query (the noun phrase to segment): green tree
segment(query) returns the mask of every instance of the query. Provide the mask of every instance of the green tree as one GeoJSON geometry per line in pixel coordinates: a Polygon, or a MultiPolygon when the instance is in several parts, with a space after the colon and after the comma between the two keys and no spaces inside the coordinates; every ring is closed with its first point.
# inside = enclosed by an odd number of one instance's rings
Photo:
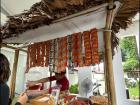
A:
{"type": "Polygon", "coordinates": [[[134,59],[130,59],[124,63],[123,67],[124,71],[131,71],[135,69],[136,67],[137,69],[139,64],[138,60],[134,59]]]}
{"type": "Polygon", "coordinates": [[[123,67],[125,71],[132,70],[133,70],[138,67],[138,63],[139,65],[138,60],[138,56],[136,42],[135,36],[130,36],[132,37],[124,37],[124,38],[120,40],[120,45],[122,53],[122,57],[123,63],[124,61],[123,67]]]}

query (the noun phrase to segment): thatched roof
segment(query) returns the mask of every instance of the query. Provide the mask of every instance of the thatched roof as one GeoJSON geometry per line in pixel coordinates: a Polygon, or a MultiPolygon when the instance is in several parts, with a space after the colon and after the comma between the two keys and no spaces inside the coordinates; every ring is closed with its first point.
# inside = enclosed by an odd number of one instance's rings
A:
{"type": "MultiPolygon", "coordinates": [[[[2,39],[10,38],[11,37],[15,37],[24,32],[28,30],[34,29],[44,25],[49,25],[54,20],[82,11],[98,5],[100,5],[107,2],[107,0],[41,0],[41,2],[39,2],[33,5],[30,9],[31,10],[24,11],[23,13],[13,16],[8,16],[9,19],[5,25],[1,27],[1,34],[2,39]]],[[[112,29],[113,30],[112,35],[112,48],[116,47],[118,44],[118,38],[114,35],[119,32],[120,28],[125,29],[129,26],[128,25],[132,23],[132,19],[136,14],[139,10],[139,0],[119,0],[122,4],[122,5],[115,18],[113,22],[112,29]]]]}
{"type": "Polygon", "coordinates": [[[129,27],[129,25],[133,24],[132,23],[132,20],[137,13],[138,13],[140,8],[139,7],[139,0],[121,0],[119,1],[123,4],[122,5],[120,9],[115,17],[115,18],[112,25],[112,49],[113,51],[111,52],[114,52],[114,48],[119,44],[119,40],[116,36],[116,33],[118,33],[120,29],[125,29],[129,27]]]}

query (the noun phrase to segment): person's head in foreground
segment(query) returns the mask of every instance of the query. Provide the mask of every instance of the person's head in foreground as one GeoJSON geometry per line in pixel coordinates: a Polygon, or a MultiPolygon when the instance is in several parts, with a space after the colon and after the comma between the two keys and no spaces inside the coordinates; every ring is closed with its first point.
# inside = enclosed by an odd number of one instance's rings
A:
{"type": "MultiPolygon", "coordinates": [[[[0,53],[0,85],[5,85],[9,78],[11,73],[10,69],[10,65],[8,60],[5,55],[4,55],[0,53]]],[[[19,103],[21,103],[17,105],[21,105],[22,103],[22,105],[26,103],[28,99],[28,97],[26,93],[22,93],[19,97],[17,101],[19,103]]],[[[7,92],[8,91],[10,90],[8,89],[4,86],[1,86],[1,91],[4,90],[6,91],[2,91],[4,92],[0,94],[0,99],[1,97],[2,99],[3,95],[4,97],[7,92]]],[[[0,104],[1,105],[1,103],[2,103],[4,102],[0,102],[0,104]]],[[[9,94],[10,93],[6,94],[9,95],[9,94]]],[[[8,100],[10,99],[5,99],[8,100]]]]}
{"type": "Polygon", "coordinates": [[[4,55],[0,53],[0,83],[4,84],[5,83],[8,81],[10,74],[11,73],[8,60],[4,55]]]}

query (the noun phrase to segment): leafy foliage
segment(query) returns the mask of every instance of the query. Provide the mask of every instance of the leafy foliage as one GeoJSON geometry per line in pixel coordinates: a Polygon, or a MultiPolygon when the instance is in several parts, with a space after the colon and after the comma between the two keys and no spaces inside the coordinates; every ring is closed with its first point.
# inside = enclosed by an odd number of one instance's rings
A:
{"type": "Polygon", "coordinates": [[[134,59],[130,59],[124,63],[123,68],[125,71],[129,71],[135,69],[133,68],[138,68],[139,64],[138,60],[134,59]]]}
{"type": "Polygon", "coordinates": [[[140,99],[139,92],[140,83],[139,85],[138,81],[136,87],[130,87],[129,89],[130,95],[131,97],[135,97],[135,99],[140,99]]]}
{"type": "Polygon", "coordinates": [[[78,84],[74,84],[76,85],[71,85],[71,87],[69,89],[70,93],[73,93],[78,94],[78,84]]]}
{"type": "Polygon", "coordinates": [[[120,45],[122,53],[122,59],[124,63],[123,67],[125,71],[128,71],[133,70],[138,67],[139,63],[138,59],[138,55],[136,45],[136,41],[135,36],[129,36],[131,37],[126,37],[120,40],[120,45]]]}

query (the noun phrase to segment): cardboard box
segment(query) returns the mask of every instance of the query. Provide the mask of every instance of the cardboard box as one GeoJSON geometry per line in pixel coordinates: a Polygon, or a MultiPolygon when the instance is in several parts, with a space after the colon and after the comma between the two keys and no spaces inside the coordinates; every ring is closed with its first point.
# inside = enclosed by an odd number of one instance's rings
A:
{"type": "Polygon", "coordinates": [[[45,95],[37,97],[37,98],[30,100],[30,103],[33,105],[55,105],[55,102],[54,97],[53,97],[49,95],[45,94],[45,95]]]}

